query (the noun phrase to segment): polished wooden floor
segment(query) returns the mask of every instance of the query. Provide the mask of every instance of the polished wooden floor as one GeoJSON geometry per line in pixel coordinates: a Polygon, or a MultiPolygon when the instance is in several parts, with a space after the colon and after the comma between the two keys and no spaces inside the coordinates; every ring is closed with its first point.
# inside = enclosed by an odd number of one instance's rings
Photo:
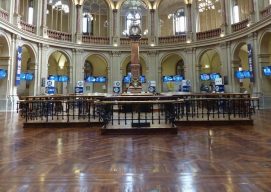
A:
{"type": "Polygon", "coordinates": [[[44,129],[22,128],[23,123],[15,112],[0,113],[0,192],[48,192],[85,192],[89,191],[100,192],[180,192],[239,192],[267,192],[271,190],[271,110],[261,110],[254,117],[254,125],[248,126],[241,125],[235,126],[206,127],[202,126],[192,127],[179,127],[177,135],[131,136],[102,136],[97,128],[74,128],[44,129]]]}

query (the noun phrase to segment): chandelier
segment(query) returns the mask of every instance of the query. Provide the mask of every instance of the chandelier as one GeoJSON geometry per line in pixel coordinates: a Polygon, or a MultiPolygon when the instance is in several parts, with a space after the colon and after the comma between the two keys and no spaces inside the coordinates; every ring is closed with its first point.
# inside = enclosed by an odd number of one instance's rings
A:
{"type": "Polygon", "coordinates": [[[203,12],[207,10],[214,10],[215,8],[215,3],[219,1],[220,0],[198,0],[198,8],[199,12],[203,12]]]}
{"type": "Polygon", "coordinates": [[[66,0],[49,0],[48,4],[52,6],[53,9],[61,11],[64,11],[64,13],[69,13],[69,6],[66,0]]]}

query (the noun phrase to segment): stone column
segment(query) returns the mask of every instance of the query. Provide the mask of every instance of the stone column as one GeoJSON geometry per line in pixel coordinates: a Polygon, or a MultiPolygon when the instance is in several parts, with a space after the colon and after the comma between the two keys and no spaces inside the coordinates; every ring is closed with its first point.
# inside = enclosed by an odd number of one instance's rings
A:
{"type": "Polygon", "coordinates": [[[255,23],[255,11],[254,4],[254,0],[248,0],[249,5],[250,19],[249,17],[250,23],[251,24],[255,23]]]}
{"type": "Polygon", "coordinates": [[[78,5],[80,4],[76,5],[76,42],[78,43],[82,42],[82,25],[81,27],[82,21],[82,5],[78,5]]]}
{"type": "Polygon", "coordinates": [[[47,32],[47,0],[42,0],[42,15],[41,30],[41,35],[44,37],[48,37],[47,32]]]}
{"type": "Polygon", "coordinates": [[[191,3],[187,3],[189,4],[186,4],[187,18],[187,35],[186,39],[187,37],[187,42],[191,42],[193,38],[192,31],[192,7],[191,3]]]}
{"type": "Polygon", "coordinates": [[[199,72],[198,74],[196,71],[196,69],[200,69],[195,67],[198,67],[196,66],[195,65],[195,61],[193,60],[194,56],[195,58],[194,53],[195,55],[194,50],[193,48],[187,48],[185,51],[185,52],[187,56],[184,64],[185,74],[185,79],[190,80],[191,82],[191,91],[197,92],[197,87],[196,85],[199,78],[198,77],[199,72]],[[196,74],[194,73],[196,72],[196,74]]]}
{"type": "Polygon", "coordinates": [[[225,0],[220,0],[221,8],[221,33],[225,35],[226,34],[227,20],[226,9],[225,0]]]}
{"type": "Polygon", "coordinates": [[[225,42],[220,44],[220,48],[221,52],[220,50],[221,67],[221,72],[220,72],[222,77],[225,88],[225,92],[230,92],[229,85],[229,78],[230,76],[229,71],[228,64],[230,60],[228,57],[228,42],[225,42]]]}
{"type": "Polygon", "coordinates": [[[48,48],[49,50],[49,45],[45,44],[44,44],[40,45],[41,62],[40,65],[40,77],[42,81],[42,85],[44,81],[44,87],[42,86],[40,90],[40,94],[45,94],[45,81],[46,81],[48,77],[49,57],[48,55],[47,57],[48,48]]]}
{"type": "Polygon", "coordinates": [[[150,26],[149,31],[150,29],[149,43],[151,46],[155,45],[155,9],[150,9],[150,26]]]}
{"type": "Polygon", "coordinates": [[[116,47],[119,43],[119,40],[117,36],[118,36],[117,33],[117,27],[118,27],[117,23],[117,19],[118,9],[113,9],[113,20],[112,18],[113,23],[112,24],[113,32],[112,36],[113,34],[113,39],[112,39],[114,47],[115,45],[116,47]]]}
{"type": "MultiPolygon", "coordinates": [[[[112,51],[111,54],[111,64],[110,62],[108,69],[109,67],[108,74],[108,93],[112,93],[113,91],[113,82],[116,81],[121,81],[123,76],[126,74],[123,74],[123,69],[121,65],[121,60],[120,55],[121,57],[121,52],[119,51],[112,51]]],[[[126,90],[121,90],[121,92],[124,92],[126,90]]]]}
{"type": "Polygon", "coordinates": [[[20,0],[15,0],[14,11],[14,25],[18,27],[19,28],[21,28],[20,22],[21,18],[19,11],[20,7],[20,0]]]}

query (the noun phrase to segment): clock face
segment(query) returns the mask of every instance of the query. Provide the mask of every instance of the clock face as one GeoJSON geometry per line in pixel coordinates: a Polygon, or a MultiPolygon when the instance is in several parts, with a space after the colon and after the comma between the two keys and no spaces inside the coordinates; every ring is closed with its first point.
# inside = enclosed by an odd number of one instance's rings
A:
{"type": "Polygon", "coordinates": [[[130,31],[130,35],[140,35],[140,27],[137,25],[133,25],[132,27],[131,25],[130,31]]]}

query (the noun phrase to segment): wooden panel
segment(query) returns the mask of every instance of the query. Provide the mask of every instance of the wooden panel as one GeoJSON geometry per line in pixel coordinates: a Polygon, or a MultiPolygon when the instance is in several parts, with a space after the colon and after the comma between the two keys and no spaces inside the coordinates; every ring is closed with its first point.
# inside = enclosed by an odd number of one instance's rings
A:
{"type": "Polygon", "coordinates": [[[145,135],[123,136],[101,136],[97,129],[71,128],[62,129],[34,128],[22,129],[23,123],[16,113],[0,113],[0,191],[18,191],[23,192],[50,191],[78,191],[117,192],[121,191],[164,192],[188,192],[192,191],[203,192],[222,192],[227,191],[266,192],[271,190],[271,163],[270,159],[271,150],[270,146],[271,140],[271,120],[270,115],[271,111],[258,111],[254,117],[254,125],[241,125],[212,127],[208,126],[186,127],[180,127],[177,135],[145,135]]]}

